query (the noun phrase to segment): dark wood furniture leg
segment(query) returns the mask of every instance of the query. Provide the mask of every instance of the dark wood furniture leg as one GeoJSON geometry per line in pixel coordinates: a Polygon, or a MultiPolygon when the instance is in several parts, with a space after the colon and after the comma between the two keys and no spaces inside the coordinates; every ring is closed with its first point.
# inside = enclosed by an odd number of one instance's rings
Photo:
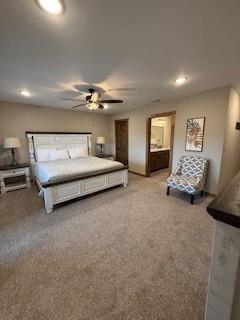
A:
{"type": "Polygon", "coordinates": [[[169,196],[170,191],[170,187],[168,185],[167,190],[167,195],[169,196]]]}
{"type": "Polygon", "coordinates": [[[202,190],[200,194],[201,197],[205,196],[204,195],[204,191],[202,190]]]}
{"type": "Polygon", "coordinates": [[[191,194],[191,204],[194,204],[194,196],[195,195],[191,194]]]}

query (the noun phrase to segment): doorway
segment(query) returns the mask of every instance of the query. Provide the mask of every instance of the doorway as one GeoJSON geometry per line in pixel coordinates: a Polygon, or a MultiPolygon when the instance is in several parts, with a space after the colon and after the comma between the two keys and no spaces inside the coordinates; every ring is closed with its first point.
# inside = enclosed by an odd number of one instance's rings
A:
{"type": "Polygon", "coordinates": [[[115,143],[116,157],[116,161],[118,161],[124,164],[124,165],[128,165],[128,119],[122,119],[118,120],[115,120],[115,143]]]}
{"type": "Polygon", "coordinates": [[[147,119],[147,128],[146,155],[146,176],[150,176],[154,174],[165,172],[168,176],[172,169],[172,163],[174,131],[175,121],[175,117],[176,111],[172,112],[164,113],[153,115],[147,119]]]}

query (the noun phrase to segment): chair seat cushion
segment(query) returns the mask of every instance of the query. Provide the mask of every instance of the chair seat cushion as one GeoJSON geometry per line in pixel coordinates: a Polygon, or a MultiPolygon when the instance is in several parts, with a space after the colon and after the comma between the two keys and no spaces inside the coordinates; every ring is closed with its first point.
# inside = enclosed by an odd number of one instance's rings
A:
{"type": "Polygon", "coordinates": [[[197,193],[202,190],[202,184],[200,179],[195,177],[190,177],[174,174],[172,174],[168,177],[167,182],[168,187],[189,193],[189,194],[193,194],[197,193]]]}

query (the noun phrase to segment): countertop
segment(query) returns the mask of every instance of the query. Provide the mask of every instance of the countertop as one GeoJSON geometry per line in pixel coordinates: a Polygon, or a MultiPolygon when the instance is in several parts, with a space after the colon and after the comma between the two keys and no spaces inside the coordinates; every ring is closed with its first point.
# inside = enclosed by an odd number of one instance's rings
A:
{"type": "Polygon", "coordinates": [[[207,212],[215,219],[238,228],[240,228],[240,173],[238,173],[227,187],[212,201],[210,203],[207,208],[207,212]]]}
{"type": "Polygon", "coordinates": [[[150,152],[156,152],[170,150],[169,148],[152,148],[151,147],[150,152]]]}

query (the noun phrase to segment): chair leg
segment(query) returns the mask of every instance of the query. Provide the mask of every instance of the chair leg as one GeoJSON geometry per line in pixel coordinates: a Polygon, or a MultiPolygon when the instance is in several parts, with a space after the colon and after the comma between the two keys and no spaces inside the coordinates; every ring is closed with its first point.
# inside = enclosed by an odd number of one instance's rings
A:
{"type": "Polygon", "coordinates": [[[167,193],[165,193],[169,196],[170,191],[170,187],[168,185],[167,189],[167,193]]]}
{"type": "Polygon", "coordinates": [[[204,191],[202,190],[200,194],[201,197],[205,196],[204,195],[204,191]]]}
{"type": "Polygon", "coordinates": [[[191,204],[194,204],[194,196],[195,195],[191,194],[191,204]]]}

